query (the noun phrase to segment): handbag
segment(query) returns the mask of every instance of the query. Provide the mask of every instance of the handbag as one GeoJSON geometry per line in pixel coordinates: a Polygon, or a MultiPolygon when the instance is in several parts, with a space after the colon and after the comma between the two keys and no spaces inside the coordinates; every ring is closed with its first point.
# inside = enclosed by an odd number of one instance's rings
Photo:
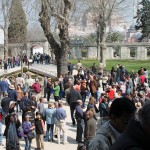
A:
{"type": "Polygon", "coordinates": [[[22,128],[23,127],[19,127],[17,131],[17,135],[19,139],[20,138],[24,137],[24,132],[22,128]]]}
{"type": "Polygon", "coordinates": [[[32,131],[27,134],[28,138],[32,140],[33,139],[35,138],[35,133],[36,132],[32,131]]]}

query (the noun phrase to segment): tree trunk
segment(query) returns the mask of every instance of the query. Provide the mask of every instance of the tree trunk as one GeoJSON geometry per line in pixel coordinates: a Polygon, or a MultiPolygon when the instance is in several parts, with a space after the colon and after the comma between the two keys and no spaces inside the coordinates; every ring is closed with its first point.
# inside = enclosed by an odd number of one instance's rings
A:
{"type": "Polygon", "coordinates": [[[8,24],[7,20],[5,20],[4,31],[4,58],[6,58],[7,60],[8,56],[8,24]]]}
{"type": "MultiPolygon", "coordinates": [[[[55,17],[57,21],[58,19],[58,28],[60,32],[59,35],[60,40],[60,44],[56,41],[53,34],[50,29],[50,23],[49,8],[49,4],[46,0],[42,0],[41,10],[40,15],[39,13],[40,18],[39,20],[43,29],[45,35],[48,41],[51,46],[51,47],[54,51],[55,57],[57,64],[57,74],[58,76],[62,74],[66,74],[68,69],[67,68],[67,64],[68,56],[67,58],[69,48],[68,27],[68,19],[67,21],[71,8],[71,4],[69,0],[64,0],[64,10],[62,14],[56,14],[54,12],[53,17],[55,17]]],[[[52,9],[51,11],[53,11],[52,9]]]]}
{"type": "Polygon", "coordinates": [[[64,22],[64,25],[59,25],[59,27],[58,27],[60,31],[59,36],[61,40],[60,39],[61,45],[61,52],[60,50],[59,54],[55,54],[57,55],[56,59],[57,63],[57,75],[59,76],[63,74],[66,74],[68,71],[67,67],[68,63],[66,62],[68,62],[68,58],[69,44],[69,40],[68,27],[68,23],[66,22],[64,22]]]}
{"type": "Polygon", "coordinates": [[[100,50],[100,33],[99,32],[100,28],[100,24],[98,22],[97,27],[97,60],[100,60],[100,55],[101,57],[100,50]]]}
{"type": "Polygon", "coordinates": [[[99,34],[100,38],[100,62],[103,63],[104,67],[106,67],[106,60],[104,54],[104,50],[106,50],[106,24],[103,22],[100,23],[100,29],[99,27],[100,31],[99,29],[100,36],[99,34]]]}

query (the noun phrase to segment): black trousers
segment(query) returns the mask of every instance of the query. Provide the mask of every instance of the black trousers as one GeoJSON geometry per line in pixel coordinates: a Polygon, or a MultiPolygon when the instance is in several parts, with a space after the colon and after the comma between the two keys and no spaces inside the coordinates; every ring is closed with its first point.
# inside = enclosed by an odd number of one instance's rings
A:
{"type": "Polygon", "coordinates": [[[74,114],[75,108],[77,104],[76,102],[72,102],[70,105],[70,110],[71,114],[72,124],[75,125],[75,121],[74,114]]]}
{"type": "Polygon", "coordinates": [[[79,121],[77,121],[77,129],[76,140],[78,143],[82,142],[82,138],[83,130],[84,120],[82,119],[79,121]]]}
{"type": "Polygon", "coordinates": [[[50,90],[47,90],[47,101],[49,101],[51,93],[50,90]]]}

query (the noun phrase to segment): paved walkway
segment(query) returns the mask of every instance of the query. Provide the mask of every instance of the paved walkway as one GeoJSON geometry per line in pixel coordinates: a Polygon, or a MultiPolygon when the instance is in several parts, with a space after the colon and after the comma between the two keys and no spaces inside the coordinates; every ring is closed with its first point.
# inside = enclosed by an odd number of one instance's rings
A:
{"type": "MultiPolygon", "coordinates": [[[[56,65],[51,64],[49,65],[36,64],[32,64],[32,66],[29,66],[29,69],[32,69],[38,71],[42,73],[49,74],[49,75],[56,76],[57,74],[57,69],[56,65]]],[[[0,76],[2,76],[4,74],[9,73],[13,73],[13,72],[21,70],[21,69],[20,65],[19,67],[11,68],[6,71],[8,72],[4,72],[4,69],[0,69],[0,76]]],[[[26,67],[28,67],[27,65],[26,67]]]]}
{"type": "MultiPolygon", "coordinates": [[[[58,145],[57,143],[57,139],[54,138],[55,142],[54,143],[46,142],[44,143],[45,149],[46,150],[52,149],[57,150],[76,150],[77,148],[77,144],[75,140],[76,138],[76,126],[74,127],[72,126],[71,121],[70,111],[69,106],[66,105],[65,99],[63,99],[64,107],[65,111],[66,109],[67,115],[66,124],[67,124],[66,128],[68,139],[67,137],[68,143],[69,144],[64,145],[62,144],[58,145]]],[[[49,65],[34,64],[28,68],[33,69],[34,69],[38,71],[42,71],[47,73],[55,75],[57,73],[56,70],[56,66],[51,64],[49,65]]],[[[21,69],[21,67],[16,67],[14,68],[8,69],[7,73],[13,73],[13,72],[21,69]]],[[[21,149],[22,150],[24,150],[24,146],[25,144],[24,139],[20,141],[21,149]]],[[[34,138],[32,145],[32,150],[34,150],[36,147],[36,142],[34,138]]],[[[4,70],[2,69],[0,69],[0,75],[2,75],[4,74],[4,70]]],[[[0,150],[4,150],[6,149],[4,145],[4,147],[0,146],[0,150]]],[[[47,108],[47,102],[45,102],[45,108],[47,108]]],[[[21,114],[19,114],[19,118],[21,119],[21,114]]],[[[5,146],[5,138],[3,141],[3,142],[5,146]]],[[[3,132],[5,127],[3,124],[3,132]]],[[[54,101],[53,98],[52,101],[54,101]]]]}
{"type": "MultiPolygon", "coordinates": [[[[64,145],[62,144],[58,145],[60,144],[57,144],[57,140],[58,139],[54,138],[55,142],[54,143],[48,142],[44,142],[45,150],[51,150],[49,149],[60,150],[76,150],[77,148],[77,142],[75,141],[76,135],[76,126],[74,127],[72,126],[71,121],[70,111],[69,106],[66,105],[65,100],[65,99],[63,100],[64,106],[62,107],[66,110],[67,114],[66,125],[67,123],[66,128],[67,136],[68,144],[64,145]]],[[[22,140],[20,140],[21,150],[25,150],[24,149],[25,142],[24,139],[22,140]]],[[[32,150],[34,150],[36,147],[36,141],[37,140],[33,139],[32,146],[32,150]]],[[[4,150],[6,149],[4,145],[3,147],[1,146],[0,145],[0,150],[4,150]]],[[[45,102],[45,108],[47,108],[47,102],[45,102]]],[[[21,121],[21,114],[19,114],[19,117],[21,121]]],[[[5,146],[5,138],[3,141],[3,142],[5,146]]],[[[3,132],[5,128],[3,125],[3,132]]],[[[53,98],[52,101],[54,101],[53,98]]]]}

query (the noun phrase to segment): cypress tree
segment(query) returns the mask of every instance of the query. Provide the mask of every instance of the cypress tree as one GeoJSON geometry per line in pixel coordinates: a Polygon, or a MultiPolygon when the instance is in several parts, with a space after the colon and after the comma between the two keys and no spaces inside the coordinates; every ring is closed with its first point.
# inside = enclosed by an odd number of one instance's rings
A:
{"type": "Polygon", "coordinates": [[[27,28],[27,24],[25,12],[24,13],[23,7],[21,1],[22,0],[12,0],[11,6],[9,11],[10,11],[9,15],[10,13],[9,22],[10,22],[8,30],[8,39],[10,43],[24,43],[26,40],[27,28]]]}
{"type": "Polygon", "coordinates": [[[150,1],[148,0],[141,0],[143,1],[139,4],[142,6],[137,12],[137,19],[135,27],[136,30],[140,30],[141,31],[143,35],[142,34],[142,39],[144,38],[148,38],[149,40],[150,36],[150,1]]]}

